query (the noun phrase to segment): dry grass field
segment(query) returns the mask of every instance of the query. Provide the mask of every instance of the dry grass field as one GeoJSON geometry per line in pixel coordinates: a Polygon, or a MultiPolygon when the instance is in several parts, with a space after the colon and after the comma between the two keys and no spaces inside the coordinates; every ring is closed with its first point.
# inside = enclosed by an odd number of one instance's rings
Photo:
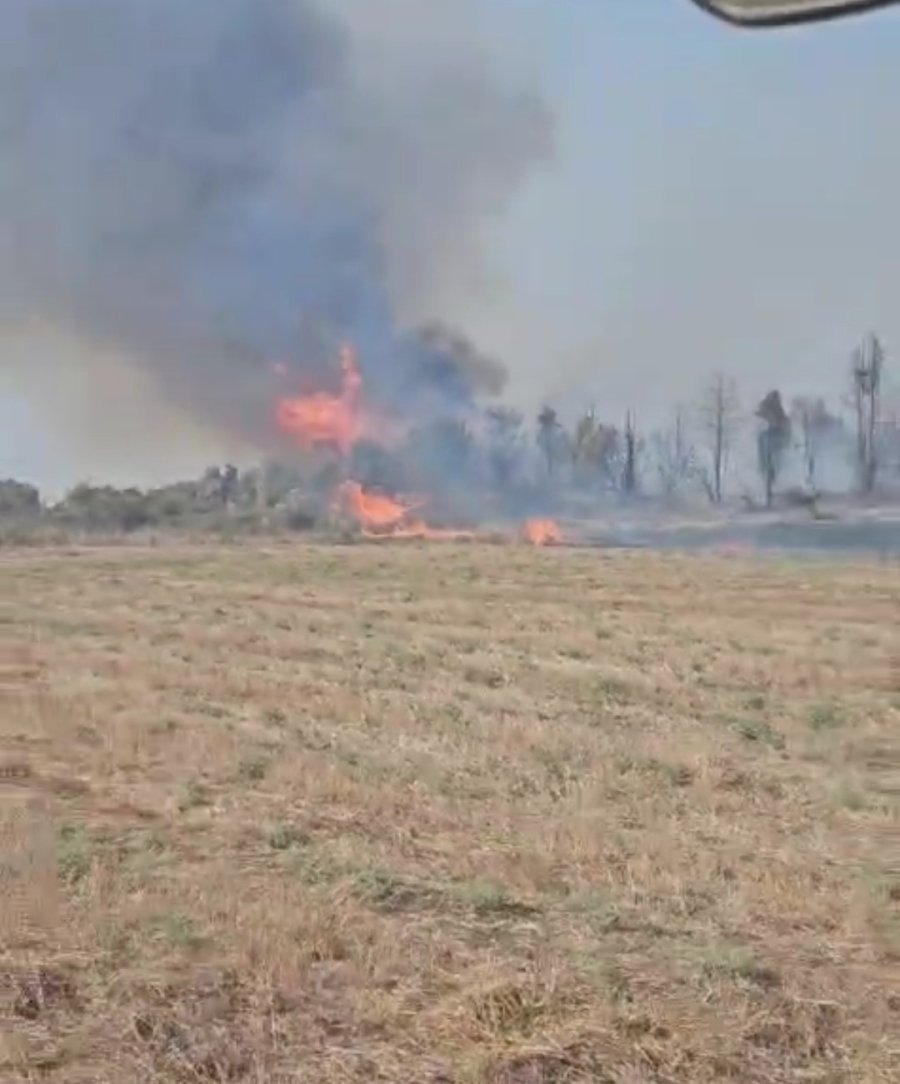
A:
{"type": "Polygon", "coordinates": [[[391,545],[88,549],[5,553],[0,568],[0,1080],[84,1084],[294,1084],[495,1084],[773,1082],[883,1084],[900,1079],[900,872],[896,760],[900,715],[900,567],[416,543],[391,545]]]}

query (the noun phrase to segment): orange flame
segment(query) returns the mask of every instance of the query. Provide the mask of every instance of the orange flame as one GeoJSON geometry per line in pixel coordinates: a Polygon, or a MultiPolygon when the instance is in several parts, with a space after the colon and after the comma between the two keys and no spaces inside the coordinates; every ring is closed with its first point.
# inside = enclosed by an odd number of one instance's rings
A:
{"type": "MultiPolygon", "coordinates": [[[[401,422],[364,410],[362,402],[363,381],[354,349],[346,344],[340,351],[341,387],[337,394],[320,391],[306,395],[279,398],[276,413],[278,428],[301,448],[308,450],[322,446],[332,447],[343,456],[348,456],[356,442],[374,432],[382,441],[396,437],[404,428],[401,422]]],[[[336,490],[334,508],[351,516],[367,537],[466,540],[476,537],[473,531],[435,528],[410,515],[422,502],[417,499],[410,500],[366,490],[358,481],[347,480],[336,490]]],[[[535,546],[553,545],[563,541],[562,531],[552,519],[531,519],[523,526],[523,538],[535,546]]],[[[288,366],[276,361],[271,367],[273,374],[283,379],[289,375],[288,366]]]]}
{"type": "Polygon", "coordinates": [[[394,498],[367,490],[356,481],[348,480],[340,486],[336,503],[341,509],[345,509],[364,529],[379,532],[389,532],[400,527],[406,519],[413,506],[394,498]]]}
{"type": "Polygon", "coordinates": [[[549,519],[531,519],[526,522],[523,529],[523,533],[525,540],[535,546],[544,546],[558,544],[563,541],[563,535],[557,523],[549,519]]]}
{"type": "MultiPolygon", "coordinates": [[[[345,456],[363,433],[363,421],[360,408],[360,396],[362,388],[362,378],[353,347],[346,346],[341,349],[340,360],[342,381],[340,393],[336,395],[324,392],[278,400],[277,420],[280,430],[290,436],[300,447],[308,449],[323,445],[335,447],[345,456]]],[[[283,366],[276,366],[276,371],[283,371],[283,366]]]]}
{"type": "Polygon", "coordinates": [[[416,500],[403,500],[367,490],[356,481],[348,480],[339,487],[335,504],[338,509],[349,513],[361,527],[364,534],[370,537],[445,540],[465,540],[473,537],[472,532],[452,529],[432,528],[422,520],[408,518],[420,502],[416,500]]]}

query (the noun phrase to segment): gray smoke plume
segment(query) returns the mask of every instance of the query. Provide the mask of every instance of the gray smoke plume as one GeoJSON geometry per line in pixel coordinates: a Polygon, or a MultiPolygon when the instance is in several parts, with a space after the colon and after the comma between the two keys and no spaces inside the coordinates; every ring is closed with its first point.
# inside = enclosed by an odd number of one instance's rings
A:
{"type": "Polygon", "coordinates": [[[327,15],[323,0],[2,0],[0,21],[0,318],[39,320],[89,343],[118,350],[153,376],[164,394],[209,422],[261,441],[270,422],[269,366],[275,361],[309,370],[325,365],[338,337],[356,341],[371,386],[387,398],[401,394],[420,359],[420,339],[398,326],[399,316],[433,306],[445,278],[477,264],[478,227],[499,210],[524,174],[551,150],[551,128],[540,102],[500,86],[469,39],[435,39],[427,49],[384,26],[372,37],[346,16],[327,15]]]}

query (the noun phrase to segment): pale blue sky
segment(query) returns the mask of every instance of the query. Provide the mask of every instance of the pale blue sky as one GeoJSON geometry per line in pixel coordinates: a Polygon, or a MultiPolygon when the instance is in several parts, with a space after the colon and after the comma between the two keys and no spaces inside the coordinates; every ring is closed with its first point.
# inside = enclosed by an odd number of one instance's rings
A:
{"type": "MultiPolygon", "coordinates": [[[[611,417],[635,405],[653,422],[673,399],[689,400],[717,366],[737,374],[748,403],[777,383],[788,393],[812,388],[840,395],[847,353],[866,329],[878,328],[900,367],[900,247],[896,196],[900,189],[900,11],[801,31],[750,34],[728,29],[699,14],[686,0],[472,0],[490,49],[538,81],[559,125],[557,159],[524,190],[512,214],[493,234],[490,256],[502,277],[502,293],[462,314],[492,347],[506,356],[514,375],[512,394],[529,406],[546,396],[564,406],[588,392],[611,417]]],[[[58,487],[85,473],[120,475],[120,450],[54,444],[38,413],[7,387],[0,408],[0,475],[18,474],[58,487]]]]}
{"type": "MultiPolygon", "coordinates": [[[[748,396],[761,394],[767,381],[799,386],[821,380],[837,392],[845,353],[869,324],[877,326],[900,349],[896,299],[900,285],[900,233],[897,222],[900,43],[900,11],[824,27],[767,34],[742,34],[703,17],[683,0],[556,0],[498,0],[498,7],[523,10],[546,30],[538,50],[561,124],[561,151],[555,172],[534,186],[521,211],[540,240],[540,256],[519,279],[530,295],[529,309],[549,308],[557,342],[569,321],[577,367],[561,366],[559,391],[592,377],[599,396],[620,409],[630,400],[685,394],[716,364],[742,375],[748,396]]],[[[514,236],[525,252],[530,231],[517,223],[514,236]]]]}

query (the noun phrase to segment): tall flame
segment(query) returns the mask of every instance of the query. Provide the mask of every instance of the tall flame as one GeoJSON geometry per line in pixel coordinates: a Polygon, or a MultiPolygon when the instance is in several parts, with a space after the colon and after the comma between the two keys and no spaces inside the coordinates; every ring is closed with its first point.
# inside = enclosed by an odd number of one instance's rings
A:
{"type": "MultiPolygon", "coordinates": [[[[360,406],[362,379],[355,352],[349,345],[341,348],[340,361],[342,379],[340,394],[317,392],[305,396],[287,397],[279,400],[277,408],[277,420],[280,430],[291,437],[300,448],[310,449],[317,446],[332,446],[346,456],[363,433],[363,421],[360,406]]],[[[275,371],[283,371],[279,366],[275,371]]]]}
{"type": "MultiPolygon", "coordinates": [[[[363,381],[354,348],[346,344],[340,351],[341,386],[338,394],[320,391],[306,395],[280,398],[277,403],[276,414],[278,427],[301,448],[308,450],[323,446],[330,447],[346,458],[361,438],[374,434],[382,441],[393,439],[403,429],[398,420],[364,410],[362,401],[363,381]]],[[[423,502],[391,496],[366,489],[358,482],[349,478],[338,487],[334,500],[336,510],[351,517],[366,535],[373,537],[445,539],[450,540],[470,539],[475,537],[471,531],[433,528],[410,514],[423,502]]],[[[532,519],[523,526],[523,538],[537,547],[562,542],[562,532],[552,519],[532,519]]],[[[290,374],[287,366],[276,362],[271,368],[282,379],[290,374]]]]}

